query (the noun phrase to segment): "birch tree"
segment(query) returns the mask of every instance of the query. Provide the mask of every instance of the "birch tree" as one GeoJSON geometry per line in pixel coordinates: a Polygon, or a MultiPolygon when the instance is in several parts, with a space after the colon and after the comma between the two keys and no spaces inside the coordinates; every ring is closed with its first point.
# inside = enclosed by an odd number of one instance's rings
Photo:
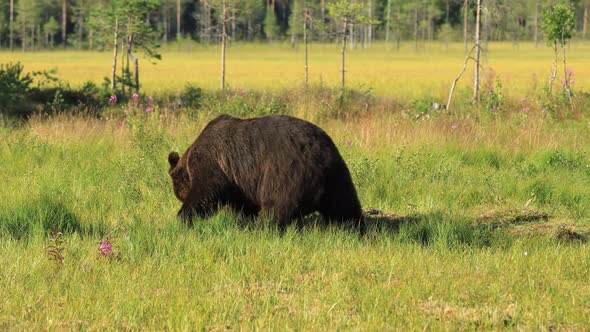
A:
{"type": "Polygon", "coordinates": [[[575,29],[575,15],[572,7],[564,2],[561,2],[553,6],[550,6],[544,13],[544,19],[542,28],[548,45],[553,48],[554,54],[554,58],[552,72],[550,79],[549,91],[551,94],[551,89],[557,74],[557,66],[559,51],[560,47],[563,52],[563,70],[564,72],[563,87],[572,106],[572,99],[568,77],[567,67],[566,46],[568,42],[572,37],[572,34],[575,29]]]}
{"type": "Polygon", "coordinates": [[[475,71],[474,76],[474,91],[473,98],[475,102],[479,102],[479,81],[480,61],[480,57],[481,49],[480,44],[481,40],[480,39],[481,17],[481,0],[477,0],[476,9],[476,14],[475,37],[475,56],[474,63],[475,61],[474,67],[475,71]]]}
{"type": "Polygon", "coordinates": [[[57,33],[59,30],[59,24],[52,15],[49,20],[43,25],[43,30],[45,34],[46,38],[46,43],[49,47],[53,48],[54,46],[54,38],[57,33]]]}
{"type": "Polygon", "coordinates": [[[356,24],[375,24],[379,22],[370,20],[363,10],[362,5],[358,3],[352,3],[346,0],[338,0],[328,5],[329,12],[336,21],[339,27],[339,31],[341,48],[341,90],[343,95],[345,88],[345,63],[346,41],[350,33],[350,28],[356,24]]]}
{"type": "Polygon", "coordinates": [[[100,10],[94,10],[91,23],[97,32],[102,44],[113,47],[113,60],[111,74],[111,89],[117,92],[117,82],[121,82],[121,92],[127,84],[137,92],[140,88],[139,63],[137,52],[141,52],[151,59],[160,59],[161,57],[157,52],[159,45],[157,41],[157,33],[147,22],[148,14],[158,10],[158,0],[112,0],[109,4],[100,10]],[[119,47],[123,48],[121,65],[122,73],[118,80],[116,76],[119,47]],[[130,79],[130,61],[133,62],[133,80],[130,79]]]}

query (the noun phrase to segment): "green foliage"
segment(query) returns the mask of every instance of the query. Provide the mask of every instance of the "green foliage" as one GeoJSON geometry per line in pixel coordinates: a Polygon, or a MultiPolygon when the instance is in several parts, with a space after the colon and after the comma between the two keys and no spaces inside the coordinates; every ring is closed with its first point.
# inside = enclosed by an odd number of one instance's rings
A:
{"type": "Polygon", "coordinates": [[[47,22],[43,25],[43,30],[45,34],[49,36],[52,41],[53,41],[53,36],[58,32],[60,27],[58,23],[52,15],[47,22]]]}
{"type": "Polygon", "coordinates": [[[33,82],[32,76],[28,73],[23,73],[23,65],[19,63],[14,64],[10,63],[6,64],[0,64],[0,110],[10,115],[16,113],[23,111],[26,107],[25,103],[26,97],[30,90],[33,82]]]}
{"type": "Polygon", "coordinates": [[[341,23],[345,27],[349,24],[379,24],[379,21],[372,19],[365,13],[362,2],[353,2],[346,0],[336,0],[336,1],[329,3],[327,7],[330,13],[333,18],[341,23]]]}
{"type": "Polygon", "coordinates": [[[572,34],[575,28],[575,13],[572,7],[569,3],[569,1],[562,1],[545,10],[543,20],[542,28],[546,41],[549,46],[559,46],[564,47],[568,40],[572,38],[572,34]]]}
{"type": "Polygon", "coordinates": [[[495,83],[495,86],[488,85],[487,89],[481,93],[480,101],[483,107],[490,112],[501,112],[504,101],[503,87],[501,82],[498,78],[495,83]]]}
{"type": "Polygon", "coordinates": [[[202,104],[202,100],[204,95],[202,89],[198,87],[191,85],[187,85],[182,92],[179,97],[184,107],[195,109],[200,108],[202,104]]]}
{"type": "Polygon", "coordinates": [[[432,105],[434,101],[434,98],[430,96],[421,96],[421,97],[413,99],[410,103],[411,107],[414,112],[416,112],[415,117],[416,118],[421,118],[421,117],[429,115],[432,108],[432,105]]]}
{"type": "Polygon", "coordinates": [[[271,41],[279,36],[280,30],[280,28],[277,22],[277,21],[274,9],[272,6],[268,6],[267,8],[265,17],[264,22],[264,31],[266,36],[269,41],[271,41]]]}
{"type": "Polygon", "coordinates": [[[30,73],[24,73],[24,66],[19,63],[13,64],[0,64],[0,111],[4,114],[12,117],[25,118],[36,112],[48,114],[64,113],[70,111],[81,113],[94,114],[99,113],[101,107],[99,91],[93,83],[87,82],[78,88],[72,88],[65,82],[59,80],[56,76],[57,69],[37,71],[30,73]]]}

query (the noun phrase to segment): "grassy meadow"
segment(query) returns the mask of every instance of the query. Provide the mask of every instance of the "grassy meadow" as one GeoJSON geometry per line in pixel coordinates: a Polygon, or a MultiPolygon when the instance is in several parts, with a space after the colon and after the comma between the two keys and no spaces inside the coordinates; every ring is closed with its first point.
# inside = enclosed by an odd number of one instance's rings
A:
{"type": "MultiPolygon", "coordinates": [[[[443,43],[437,42],[423,46],[416,53],[412,43],[403,43],[399,52],[391,46],[377,43],[368,49],[347,49],[346,78],[349,87],[362,90],[370,89],[377,95],[408,99],[420,97],[426,94],[446,101],[451,83],[460,72],[465,56],[462,43],[451,43],[448,47],[443,43]]],[[[230,87],[257,90],[279,90],[288,89],[302,84],[304,76],[302,44],[295,51],[287,45],[277,44],[238,44],[230,45],[227,54],[226,80],[230,87]]],[[[207,89],[218,89],[220,84],[220,57],[218,47],[205,47],[194,43],[180,46],[167,46],[161,50],[162,61],[140,60],[140,77],[143,90],[147,93],[165,93],[182,88],[188,83],[207,89]]],[[[493,69],[506,88],[507,95],[519,98],[533,93],[550,77],[553,53],[551,49],[542,44],[521,43],[517,46],[511,43],[490,43],[484,55],[484,67],[493,69]]],[[[104,77],[109,77],[112,64],[112,52],[66,51],[57,50],[27,53],[0,51],[0,58],[5,62],[21,61],[29,72],[57,67],[59,79],[75,84],[80,84],[86,81],[102,82],[104,77]]],[[[316,85],[338,86],[340,78],[340,50],[337,44],[311,44],[309,48],[309,82],[316,85]]],[[[573,43],[568,50],[568,66],[574,70],[576,82],[575,86],[590,87],[590,43],[573,43]]],[[[473,80],[473,72],[469,69],[458,86],[466,85],[473,80]]],[[[564,71],[560,68],[558,76],[564,71]]]]}
{"type": "MultiPolygon", "coordinates": [[[[590,123],[585,108],[575,117],[559,120],[543,114],[537,107],[524,114],[518,101],[508,101],[505,107],[514,109],[500,116],[485,115],[476,110],[416,117],[408,108],[411,99],[425,96],[446,97],[448,86],[463,64],[462,45],[453,44],[448,52],[439,43],[416,54],[406,44],[399,54],[380,45],[371,50],[350,52],[349,82],[356,89],[372,88],[376,97],[361,96],[341,103],[320,87],[308,92],[300,87],[301,52],[282,47],[233,45],[228,56],[228,79],[232,87],[247,89],[247,94],[212,94],[199,109],[185,110],[159,103],[150,114],[132,102],[109,106],[100,117],[73,115],[34,116],[20,126],[0,129],[0,330],[333,330],[553,330],[582,331],[590,329],[590,221],[590,123]],[[243,115],[243,108],[254,114],[286,113],[316,122],[332,137],[348,165],[367,216],[369,230],[364,237],[347,230],[316,225],[314,215],[301,231],[293,227],[282,233],[270,225],[258,226],[225,210],[188,228],[174,218],[180,205],[172,193],[166,157],[170,150],[184,151],[212,117],[225,112],[243,115]],[[113,247],[106,256],[99,246],[107,240],[113,247]]],[[[142,67],[145,94],[161,95],[182,88],[189,82],[213,91],[217,86],[218,50],[193,47],[189,49],[165,49],[162,63],[142,67]]],[[[524,95],[534,104],[537,92],[532,74],[536,72],[540,86],[551,65],[551,53],[543,47],[522,44],[517,52],[511,44],[491,44],[487,62],[502,78],[506,93],[516,99],[524,95]]],[[[109,72],[108,53],[60,51],[36,53],[0,53],[3,59],[21,60],[29,71],[57,66],[59,78],[77,84],[89,79],[98,82],[109,72]]],[[[335,45],[312,45],[312,81],[336,86],[339,62],[335,45]]],[[[575,88],[582,93],[590,84],[590,58],[584,55],[590,45],[574,44],[571,48],[571,64],[576,76],[575,88]]]]}

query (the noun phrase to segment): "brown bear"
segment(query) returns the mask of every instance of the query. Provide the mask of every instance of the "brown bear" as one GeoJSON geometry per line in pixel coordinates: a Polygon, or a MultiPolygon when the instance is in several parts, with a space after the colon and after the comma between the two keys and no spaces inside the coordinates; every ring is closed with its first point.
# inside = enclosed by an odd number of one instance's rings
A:
{"type": "Polygon", "coordinates": [[[320,128],[309,122],[289,116],[277,115],[246,119],[241,119],[226,115],[221,115],[210,122],[181,158],[177,152],[171,152],[168,157],[170,167],[169,171],[175,195],[183,203],[177,215],[190,223],[195,216],[204,217],[214,212],[220,206],[226,205],[241,213],[251,216],[258,216],[261,220],[270,219],[283,229],[291,220],[318,211],[329,222],[358,227],[363,233],[365,227],[360,203],[348,169],[331,138],[320,128]]]}

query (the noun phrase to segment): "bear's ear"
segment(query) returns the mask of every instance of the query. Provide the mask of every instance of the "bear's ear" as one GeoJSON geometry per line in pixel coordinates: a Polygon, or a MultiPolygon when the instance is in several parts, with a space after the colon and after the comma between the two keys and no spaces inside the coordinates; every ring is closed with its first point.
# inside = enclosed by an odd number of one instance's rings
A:
{"type": "Polygon", "coordinates": [[[175,151],[173,151],[169,153],[168,157],[168,161],[171,167],[172,168],[176,167],[177,164],[180,158],[179,154],[175,151]]]}

